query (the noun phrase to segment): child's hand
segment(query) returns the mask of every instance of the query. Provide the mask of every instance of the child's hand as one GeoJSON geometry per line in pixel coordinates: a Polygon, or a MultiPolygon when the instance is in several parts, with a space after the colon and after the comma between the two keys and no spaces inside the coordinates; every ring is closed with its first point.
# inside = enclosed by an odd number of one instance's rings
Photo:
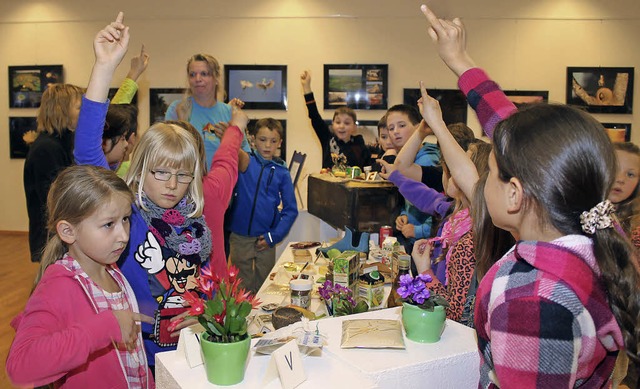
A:
{"type": "Polygon", "coordinates": [[[170,319],[170,330],[172,330],[170,337],[174,338],[179,337],[181,329],[185,328],[198,323],[197,318],[192,317],[186,318],[191,315],[189,315],[189,310],[175,316],[170,319]],[[172,324],[177,323],[176,326],[172,324]]]}
{"type": "Polygon", "coordinates": [[[146,51],[143,43],[139,56],[134,56],[131,60],[131,64],[130,69],[127,75],[127,77],[135,81],[139,78],[139,77],[146,69],[148,65],[150,57],[146,51]]]}
{"type": "Polygon", "coordinates": [[[96,58],[96,64],[107,65],[115,69],[122,60],[127,51],[130,37],[129,32],[129,27],[123,24],[123,12],[120,12],[115,21],[106,26],[103,30],[99,31],[94,40],[94,50],[96,58]]]}
{"type": "Polygon", "coordinates": [[[426,90],[422,81],[421,80],[419,85],[422,97],[418,100],[418,106],[421,113],[427,126],[432,128],[437,126],[439,128],[443,126],[447,127],[446,126],[443,121],[441,108],[438,101],[432,97],[428,95],[426,90]]]}
{"type": "Polygon", "coordinates": [[[226,130],[230,125],[230,122],[219,122],[213,125],[213,131],[216,136],[221,139],[223,136],[226,130]]]}
{"type": "Polygon", "coordinates": [[[420,274],[426,271],[431,269],[431,255],[432,247],[428,239],[420,239],[414,243],[411,255],[413,259],[417,269],[420,274]]]}
{"type": "Polygon", "coordinates": [[[402,230],[403,226],[407,224],[408,223],[408,219],[407,215],[401,215],[396,218],[396,229],[398,230],[402,230]]]}
{"type": "Polygon", "coordinates": [[[394,171],[396,170],[394,164],[391,164],[382,159],[376,159],[376,163],[377,161],[382,167],[381,171],[380,171],[379,175],[385,179],[388,179],[389,175],[394,171]]]}
{"type": "Polygon", "coordinates": [[[403,225],[401,229],[399,229],[405,238],[411,238],[415,237],[415,227],[412,223],[407,223],[403,225]]]}
{"type": "Polygon", "coordinates": [[[146,315],[128,310],[113,310],[112,312],[116,318],[120,327],[122,338],[122,343],[126,345],[127,349],[131,350],[135,348],[138,334],[140,330],[139,322],[143,322],[151,324],[154,324],[154,319],[146,315]]]}
{"type": "Polygon", "coordinates": [[[238,127],[243,131],[245,131],[247,127],[249,120],[249,119],[245,112],[241,109],[234,105],[232,107],[232,118],[230,122],[230,125],[234,125],[238,127]]]}
{"type": "Polygon", "coordinates": [[[426,5],[422,5],[421,9],[430,25],[428,32],[431,38],[438,46],[438,52],[441,58],[445,63],[455,74],[459,76],[469,69],[475,67],[475,64],[466,51],[466,45],[465,30],[461,21],[457,17],[451,21],[443,19],[439,19],[426,5]]]}
{"type": "Polygon", "coordinates": [[[255,246],[257,251],[260,252],[265,250],[269,248],[269,246],[265,239],[263,235],[261,235],[256,242],[255,246]]]}
{"type": "Polygon", "coordinates": [[[433,134],[433,132],[424,119],[422,119],[417,128],[417,132],[418,131],[420,136],[423,138],[429,135],[433,134]]]}
{"type": "Polygon", "coordinates": [[[244,101],[238,98],[233,98],[229,103],[229,104],[232,108],[235,107],[241,109],[244,107],[245,103],[244,101]]]}
{"type": "Polygon", "coordinates": [[[301,75],[300,78],[303,89],[303,94],[308,94],[312,92],[311,87],[311,76],[309,71],[305,70],[301,75]]]}

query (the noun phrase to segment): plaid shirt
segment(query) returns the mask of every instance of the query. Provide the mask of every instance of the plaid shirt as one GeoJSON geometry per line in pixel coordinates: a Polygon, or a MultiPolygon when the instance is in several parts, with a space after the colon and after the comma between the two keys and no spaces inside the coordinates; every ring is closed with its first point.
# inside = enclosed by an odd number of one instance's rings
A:
{"type": "Polygon", "coordinates": [[[492,138],[494,128],[497,123],[514,113],[517,109],[495,82],[491,80],[485,72],[479,68],[472,68],[463,73],[460,77],[458,81],[459,88],[466,96],[470,106],[474,109],[486,135],[490,138],[492,138]]]}
{"type": "MultiPolygon", "coordinates": [[[[129,300],[135,301],[135,297],[131,289],[127,285],[123,275],[113,267],[106,268],[120,288],[120,292],[112,293],[105,291],[94,282],[82,269],[76,260],[75,260],[67,253],[58,263],[64,266],[75,274],[76,278],[82,285],[92,302],[97,313],[109,310],[121,310],[134,309],[129,300]]],[[[118,358],[125,374],[129,388],[147,388],[149,384],[147,375],[148,369],[146,363],[146,358],[141,336],[138,336],[135,350],[129,351],[122,345],[116,345],[116,349],[118,353],[118,358]]]]}
{"type": "Polygon", "coordinates": [[[481,282],[477,292],[475,320],[481,357],[480,388],[508,387],[521,388],[537,387],[554,388],[578,387],[591,388],[609,387],[618,350],[623,347],[622,334],[607,301],[606,292],[602,285],[590,238],[580,235],[569,235],[549,243],[521,241],[489,270],[481,282]]]}

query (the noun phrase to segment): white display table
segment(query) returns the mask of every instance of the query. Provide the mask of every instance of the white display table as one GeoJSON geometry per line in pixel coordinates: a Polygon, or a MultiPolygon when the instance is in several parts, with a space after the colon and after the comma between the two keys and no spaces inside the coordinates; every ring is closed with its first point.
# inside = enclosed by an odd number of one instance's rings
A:
{"type": "MultiPolygon", "coordinates": [[[[323,349],[321,357],[302,357],[307,379],[299,388],[389,388],[477,388],[479,379],[479,358],[474,330],[458,323],[448,320],[440,341],[433,344],[421,344],[405,339],[406,350],[340,349],[342,325],[342,320],[361,319],[400,319],[401,308],[397,307],[354,315],[321,319],[309,324],[327,336],[328,343],[323,349]]],[[[190,369],[184,356],[173,351],[156,354],[156,388],[212,388],[217,387],[207,382],[203,365],[190,369]]],[[[257,355],[251,350],[244,381],[233,388],[281,388],[279,379],[263,383],[270,356],[257,355]]],[[[283,294],[266,294],[272,281],[267,280],[258,293],[258,297],[264,302],[283,303],[283,294]]],[[[291,250],[287,248],[274,268],[284,262],[292,260],[291,250]]],[[[311,311],[322,311],[322,305],[319,299],[312,299],[311,311]]]]}

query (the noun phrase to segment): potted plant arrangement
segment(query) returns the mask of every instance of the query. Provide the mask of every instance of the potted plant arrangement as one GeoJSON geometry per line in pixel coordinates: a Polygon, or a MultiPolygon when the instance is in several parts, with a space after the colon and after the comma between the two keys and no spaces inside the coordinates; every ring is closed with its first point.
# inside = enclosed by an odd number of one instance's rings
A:
{"type": "Polygon", "coordinates": [[[202,297],[193,292],[187,292],[183,295],[190,306],[188,312],[191,317],[195,317],[205,330],[200,339],[201,350],[208,380],[212,383],[218,385],[235,385],[244,379],[245,368],[250,348],[250,337],[247,332],[247,317],[253,308],[257,307],[261,303],[258,299],[239,286],[241,281],[237,276],[239,271],[232,265],[228,270],[228,274],[224,277],[220,277],[214,274],[209,266],[201,268],[201,274],[198,280],[198,290],[202,293],[202,297]]]}
{"type": "Polygon", "coordinates": [[[418,342],[427,343],[433,343],[439,341],[443,330],[446,318],[446,313],[445,308],[449,308],[449,303],[441,296],[433,293],[426,287],[425,283],[432,281],[432,277],[427,274],[420,274],[414,277],[406,273],[399,278],[400,285],[397,290],[398,294],[403,302],[402,315],[402,321],[408,339],[418,342]]]}
{"type": "Polygon", "coordinates": [[[342,316],[356,313],[360,313],[368,311],[368,305],[363,301],[356,302],[353,297],[351,290],[339,284],[335,284],[331,281],[327,279],[318,289],[318,293],[325,302],[329,315],[334,316],[342,316]]]}

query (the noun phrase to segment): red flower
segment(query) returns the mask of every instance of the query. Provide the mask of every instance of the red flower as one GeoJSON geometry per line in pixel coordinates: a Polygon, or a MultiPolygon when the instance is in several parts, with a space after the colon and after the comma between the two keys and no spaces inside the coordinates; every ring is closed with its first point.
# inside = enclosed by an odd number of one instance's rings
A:
{"type": "Polygon", "coordinates": [[[235,266],[231,265],[229,268],[228,273],[228,279],[230,284],[232,284],[236,281],[239,271],[235,266]]]}
{"type": "Polygon", "coordinates": [[[170,332],[174,332],[177,326],[184,321],[184,317],[180,318],[176,318],[175,320],[170,321],[169,325],[166,329],[170,332]]]}
{"type": "Polygon", "coordinates": [[[193,291],[187,291],[183,294],[185,301],[190,305],[189,314],[193,316],[201,315],[204,311],[205,307],[204,304],[204,300],[198,297],[193,291]]]}

